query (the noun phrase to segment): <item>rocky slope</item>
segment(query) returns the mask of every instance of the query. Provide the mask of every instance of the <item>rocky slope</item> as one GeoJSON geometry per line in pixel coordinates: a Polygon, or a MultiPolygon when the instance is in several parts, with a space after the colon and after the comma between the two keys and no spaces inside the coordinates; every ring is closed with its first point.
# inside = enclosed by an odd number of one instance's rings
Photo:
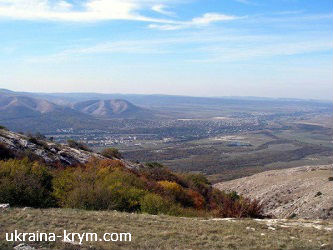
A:
{"type": "MultiPolygon", "coordinates": [[[[47,163],[54,163],[59,162],[66,165],[71,165],[79,163],[86,163],[90,159],[94,157],[101,159],[106,158],[101,155],[96,153],[78,149],[69,147],[69,146],[62,144],[57,144],[53,142],[45,140],[41,140],[33,139],[25,135],[20,134],[9,131],[4,129],[0,129],[0,144],[3,148],[7,148],[12,152],[18,155],[27,154],[34,155],[43,159],[47,163]]],[[[122,160],[125,165],[130,168],[136,167],[137,164],[132,163],[125,160],[122,160]]],[[[0,155],[1,153],[1,147],[0,149],[0,155]]]]}
{"type": "Polygon", "coordinates": [[[247,197],[260,200],[264,206],[265,213],[278,218],[295,218],[328,219],[333,219],[333,181],[329,181],[329,177],[333,177],[333,165],[323,165],[321,166],[306,166],[288,169],[269,171],[230,181],[215,184],[216,187],[222,190],[233,190],[247,197]]]}

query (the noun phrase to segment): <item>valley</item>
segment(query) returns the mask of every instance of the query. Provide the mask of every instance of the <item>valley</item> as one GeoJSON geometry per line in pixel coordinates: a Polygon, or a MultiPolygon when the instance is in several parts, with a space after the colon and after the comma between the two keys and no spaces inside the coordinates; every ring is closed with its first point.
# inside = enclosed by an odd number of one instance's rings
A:
{"type": "Polygon", "coordinates": [[[174,170],[184,172],[201,172],[208,176],[211,182],[215,183],[220,181],[234,179],[268,170],[295,167],[305,165],[332,164],[333,160],[332,129],[333,124],[332,103],[320,101],[288,99],[250,98],[212,98],[146,95],[88,94],[80,93],[64,94],[22,93],[2,90],[0,94],[3,105],[0,111],[0,124],[18,132],[32,133],[41,132],[58,143],[66,143],[69,138],[82,142],[97,152],[106,147],[114,147],[120,150],[125,158],[134,162],[160,162],[174,170]]]}

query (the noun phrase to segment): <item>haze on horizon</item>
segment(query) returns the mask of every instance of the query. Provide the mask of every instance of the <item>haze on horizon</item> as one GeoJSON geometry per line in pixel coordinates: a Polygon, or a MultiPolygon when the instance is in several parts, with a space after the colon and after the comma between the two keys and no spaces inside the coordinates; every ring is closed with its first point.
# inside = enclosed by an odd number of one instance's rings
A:
{"type": "Polygon", "coordinates": [[[0,87],[16,91],[45,92],[83,92],[180,95],[197,96],[251,96],[314,99],[332,99],[333,85],[333,43],[332,34],[333,2],[329,0],[299,0],[287,1],[269,0],[265,1],[253,0],[154,0],[32,0],[0,0],[0,87]]]}

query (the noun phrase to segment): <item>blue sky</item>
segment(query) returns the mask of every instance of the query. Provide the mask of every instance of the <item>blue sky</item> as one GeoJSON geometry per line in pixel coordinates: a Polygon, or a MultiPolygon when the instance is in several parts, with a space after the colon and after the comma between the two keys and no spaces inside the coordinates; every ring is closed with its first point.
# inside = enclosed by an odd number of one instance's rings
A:
{"type": "Polygon", "coordinates": [[[144,94],[157,93],[202,96],[254,96],[332,99],[333,87],[333,28],[333,0],[150,0],[0,0],[0,87],[23,91],[66,92],[140,93],[144,94]]]}

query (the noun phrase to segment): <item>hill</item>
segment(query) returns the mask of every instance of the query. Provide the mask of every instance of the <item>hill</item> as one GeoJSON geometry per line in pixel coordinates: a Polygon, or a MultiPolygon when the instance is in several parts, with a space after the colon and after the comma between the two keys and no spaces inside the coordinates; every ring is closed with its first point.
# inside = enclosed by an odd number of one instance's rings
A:
{"type": "MultiPolygon", "coordinates": [[[[1,158],[0,165],[0,203],[10,203],[10,208],[0,208],[0,235],[0,249],[10,249],[20,242],[6,242],[4,238],[5,232],[12,232],[16,229],[20,232],[54,232],[60,235],[64,230],[81,233],[91,232],[101,234],[108,232],[128,232],[132,234],[132,242],[84,242],[80,246],[75,242],[33,242],[27,243],[37,249],[195,249],[331,249],[333,224],[330,220],[296,219],[261,219],[261,208],[258,203],[232,192],[219,191],[213,187],[203,175],[187,173],[175,173],[157,163],[136,164],[112,157],[107,158],[99,154],[61,144],[56,144],[45,139],[19,134],[0,128],[0,154],[1,158]],[[23,158],[27,156],[32,159],[23,158]]],[[[313,191],[308,187],[303,194],[310,193],[310,198],[313,191]]],[[[322,196],[326,200],[326,192],[321,186],[322,196]]],[[[302,182],[306,184],[307,178],[298,176],[302,182]]],[[[268,181],[268,185],[274,186],[274,182],[268,181]]],[[[316,171],[307,171],[311,174],[316,171]]],[[[291,180],[282,176],[282,179],[291,180]]],[[[317,182],[318,188],[321,182],[317,182]]]]}
{"type": "Polygon", "coordinates": [[[72,108],[81,112],[87,114],[98,117],[111,118],[137,118],[139,117],[143,119],[153,115],[147,110],[139,107],[125,100],[121,99],[111,99],[109,100],[90,100],[81,102],[73,103],[72,108]]]}
{"type": "Polygon", "coordinates": [[[116,99],[110,100],[90,100],[81,102],[71,103],[57,99],[51,98],[47,98],[50,96],[44,96],[28,93],[15,92],[7,90],[0,90],[0,124],[1,124],[15,131],[43,132],[44,133],[57,131],[59,129],[107,129],[110,124],[107,120],[111,118],[122,119],[153,119],[154,113],[147,109],[141,108],[125,100],[116,99]]]}
{"type": "MultiPolygon", "coordinates": [[[[10,156],[7,158],[18,158],[26,156],[35,160],[41,160],[47,164],[55,165],[58,163],[68,166],[78,164],[85,164],[92,158],[103,159],[107,158],[99,154],[94,152],[71,147],[65,144],[61,144],[55,143],[44,138],[37,138],[33,135],[26,135],[17,133],[4,129],[0,129],[0,159],[6,159],[6,153],[10,156]]],[[[121,161],[126,167],[131,168],[137,166],[137,164],[124,160],[121,161]]]]}
{"type": "Polygon", "coordinates": [[[306,218],[333,219],[333,181],[328,177],[333,177],[333,165],[323,165],[321,166],[306,166],[288,169],[268,171],[257,174],[247,177],[215,184],[215,187],[222,190],[235,191],[247,197],[260,200],[264,207],[265,214],[271,214],[279,218],[306,218]]]}
{"type": "Polygon", "coordinates": [[[213,188],[205,176],[198,174],[175,173],[158,163],[132,163],[120,158],[113,148],[106,149],[99,153],[94,153],[82,143],[71,141],[68,145],[52,143],[41,136],[27,136],[14,133],[0,128],[0,203],[8,203],[13,206],[29,206],[37,208],[56,207],[82,208],[93,210],[115,210],[131,212],[145,212],[153,214],[166,214],[180,216],[194,216],[213,215],[219,217],[248,217],[261,218],[261,208],[256,201],[252,201],[233,193],[226,193],[213,188]]]}
{"type": "Polygon", "coordinates": [[[64,110],[63,108],[48,101],[44,99],[39,99],[13,93],[0,93],[0,117],[4,118],[8,118],[29,117],[37,116],[41,114],[55,112],[64,110]]]}
{"type": "Polygon", "coordinates": [[[68,145],[61,144],[57,144],[51,141],[44,140],[38,139],[34,137],[16,133],[6,130],[0,128],[0,142],[1,150],[0,148],[1,155],[0,159],[6,158],[4,150],[5,151],[14,158],[21,156],[29,156],[30,158],[41,159],[48,164],[54,164],[58,162],[67,165],[73,165],[79,163],[86,163],[90,158],[95,157],[103,159],[104,157],[95,153],[77,149],[69,147],[68,145]]]}
{"type": "Polygon", "coordinates": [[[90,127],[94,127],[97,122],[90,116],[75,110],[67,106],[59,105],[51,102],[45,99],[37,98],[13,92],[4,92],[0,91],[0,123],[5,126],[10,128],[11,130],[20,131],[29,131],[33,132],[42,131],[54,131],[60,128],[79,127],[83,124],[89,124],[90,127]]]}

